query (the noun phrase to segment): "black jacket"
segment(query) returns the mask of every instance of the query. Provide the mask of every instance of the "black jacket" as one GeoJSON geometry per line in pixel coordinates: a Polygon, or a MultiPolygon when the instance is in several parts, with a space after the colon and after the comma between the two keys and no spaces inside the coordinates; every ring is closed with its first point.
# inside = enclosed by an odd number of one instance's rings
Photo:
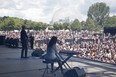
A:
{"type": "Polygon", "coordinates": [[[28,37],[25,30],[22,30],[21,33],[21,41],[22,43],[27,41],[28,37]]]}

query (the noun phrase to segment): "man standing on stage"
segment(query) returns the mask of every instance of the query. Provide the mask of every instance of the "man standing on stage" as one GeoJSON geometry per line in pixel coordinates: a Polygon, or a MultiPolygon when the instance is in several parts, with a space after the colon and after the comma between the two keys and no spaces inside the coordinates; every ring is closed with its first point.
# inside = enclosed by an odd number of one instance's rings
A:
{"type": "Polygon", "coordinates": [[[23,24],[22,29],[20,35],[20,37],[22,45],[21,58],[27,58],[27,48],[28,50],[27,46],[28,42],[28,38],[27,34],[25,30],[25,26],[23,24]],[[24,54],[25,52],[25,56],[24,54]]]}

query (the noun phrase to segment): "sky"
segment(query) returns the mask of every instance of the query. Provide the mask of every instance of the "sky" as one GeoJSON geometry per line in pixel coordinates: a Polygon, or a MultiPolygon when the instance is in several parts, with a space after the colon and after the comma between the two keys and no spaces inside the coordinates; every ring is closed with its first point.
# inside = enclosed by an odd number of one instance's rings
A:
{"type": "Polygon", "coordinates": [[[50,21],[54,22],[60,19],[63,19],[68,17],[70,20],[79,19],[81,21],[85,21],[87,17],[87,12],[90,6],[95,3],[98,2],[103,2],[107,4],[110,8],[110,16],[116,15],[116,0],[0,0],[0,15],[1,17],[5,16],[16,17],[29,20],[40,22],[50,23],[50,21]]]}

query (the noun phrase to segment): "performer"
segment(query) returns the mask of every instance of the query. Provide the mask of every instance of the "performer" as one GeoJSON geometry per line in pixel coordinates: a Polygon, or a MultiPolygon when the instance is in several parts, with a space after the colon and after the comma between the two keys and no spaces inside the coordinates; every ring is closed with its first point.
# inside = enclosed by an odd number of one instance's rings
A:
{"type": "Polygon", "coordinates": [[[35,48],[34,47],[34,35],[33,37],[32,32],[29,37],[29,40],[31,49],[35,48]]]}
{"type": "Polygon", "coordinates": [[[61,68],[61,72],[63,73],[62,64],[61,66],[61,61],[58,56],[57,47],[56,49],[57,37],[55,36],[53,36],[49,42],[47,48],[47,52],[44,57],[46,60],[53,61],[52,63],[51,64],[51,69],[53,72],[54,63],[53,62],[58,62],[59,67],[61,68]]]}
{"type": "Polygon", "coordinates": [[[27,50],[28,52],[27,48],[28,50],[27,46],[28,42],[28,38],[27,34],[25,30],[25,26],[23,24],[22,29],[20,35],[20,37],[22,45],[21,58],[28,58],[27,55],[27,50]],[[25,52],[25,56],[24,54],[25,52]]]}

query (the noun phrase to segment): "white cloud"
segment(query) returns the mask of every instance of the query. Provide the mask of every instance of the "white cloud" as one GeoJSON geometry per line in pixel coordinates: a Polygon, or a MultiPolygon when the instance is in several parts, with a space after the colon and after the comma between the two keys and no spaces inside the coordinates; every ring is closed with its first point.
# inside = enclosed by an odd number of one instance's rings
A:
{"type": "Polygon", "coordinates": [[[31,20],[36,21],[40,21],[49,23],[52,19],[53,21],[67,17],[71,18],[69,19],[74,19],[76,18],[80,20],[80,21],[85,20],[86,20],[87,16],[87,12],[89,8],[93,3],[100,2],[105,2],[109,7],[110,5],[110,15],[116,15],[116,1],[114,0],[0,0],[0,16],[9,16],[22,18],[31,20]]]}

